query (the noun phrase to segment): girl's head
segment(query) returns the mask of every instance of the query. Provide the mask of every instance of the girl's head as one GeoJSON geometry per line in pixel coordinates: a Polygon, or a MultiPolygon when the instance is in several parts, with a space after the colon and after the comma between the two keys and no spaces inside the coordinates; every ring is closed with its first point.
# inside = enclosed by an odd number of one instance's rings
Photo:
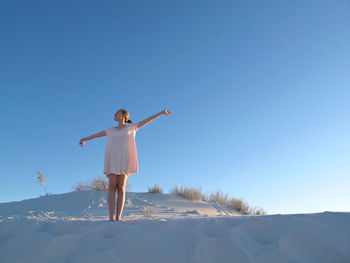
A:
{"type": "Polygon", "coordinates": [[[129,118],[129,112],[123,109],[119,109],[115,114],[114,119],[117,121],[121,121],[121,123],[132,123],[131,119],[130,121],[129,118]]]}

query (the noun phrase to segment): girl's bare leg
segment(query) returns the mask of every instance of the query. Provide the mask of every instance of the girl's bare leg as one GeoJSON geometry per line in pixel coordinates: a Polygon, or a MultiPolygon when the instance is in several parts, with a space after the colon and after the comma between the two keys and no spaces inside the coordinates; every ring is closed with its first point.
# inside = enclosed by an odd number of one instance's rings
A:
{"type": "Polygon", "coordinates": [[[109,174],[108,178],[109,178],[108,198],[108,202],[110,217],[109,221],[115,221],[115,198],[117,187],[117,176],[113,174],[109,174]]]}
{"type": "Polygon", "coordinates": [[[121,215],[123,210],[125,199],[125,193],[126,181],[128,177],[128,174],[120,174],[122,175],[118,175],[117,183],[118,183],[117,189],[118,193],[117,206],[117,216],[116,221],[120,221],[121,219],[121,215]]]}

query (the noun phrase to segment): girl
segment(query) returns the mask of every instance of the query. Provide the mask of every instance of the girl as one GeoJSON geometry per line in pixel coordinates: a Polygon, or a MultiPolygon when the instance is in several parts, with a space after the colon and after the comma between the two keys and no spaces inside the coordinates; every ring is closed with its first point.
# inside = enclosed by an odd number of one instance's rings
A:
{"type": "Polygon", "coordinates": [[[118,122],[118,127],[113,126],[103,131],[81,139],[79,143],[83,148],[84,142],[99,137],[108,136],[108,140],[105,153],[104,166],[104,172],[109,180],[108,197],[108,202],[110,217],[109,221],[122,221],[121,216],[123,210],[125,199],[125,191],[126,181],[132,173],[138,173],[138,162],[136,144],[135,139],[136,131],[153,120],[164,114],[171,115],[170,111],[165,110],[146,119],[138,123],[133,123],[129,118],[129,112],[123,109],[119,109],[114,116],[114,120],[118,122]],[[117,208],[117,215],[115,219],[115,199],[116,191],[118,191],[117,208]],[[131,125],[126,125],[127,122],[131,125]]]}

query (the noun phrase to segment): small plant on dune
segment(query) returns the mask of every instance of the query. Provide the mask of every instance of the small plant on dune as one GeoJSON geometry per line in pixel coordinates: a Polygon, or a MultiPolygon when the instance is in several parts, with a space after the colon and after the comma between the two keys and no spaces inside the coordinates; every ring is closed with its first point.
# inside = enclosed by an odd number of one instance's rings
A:
{"type": "Polygon", "coordinates": [[[105,180],[100,174],[100,176],[96,178],[96,177],[92,179],[91,183],[90,184],[90,189],[96,191],[107,191],[108,189],[108,185],[109,185],[107,180],[105,180]]]}
{"type": "Polygon", "coordinates": [[[249,208],[248,204],[240,198],[235,198],[233,197],[229,199],[227,203],[228,205],[236,209],[236,210],[245,214],[248,214],[249,208]]]}
{"type": "Polygon", "coordinates": [[[222,191],[218,190],[217,191],[217,192],[213,194],[213,193],[210,194],[209,201],[214,202],[220,202],[227,203],[228,199],[228,194],[224,194],[222,191]]]}
{"type": "Polygon", "coordinates": [[[183,197],[196,201],[201,200],[207,202],[221,202],[236,209],[239,212],[249,215],[249,214],[254,215],[264,215],[267,213],[264,209],[256,207],[250,208],[248,204],[240,198],[228,198],[228,194],[224,194],[222,191],[218,190],[214,193],[209,194],[207,193],[201,193],[201,186],[200,188],[181,186],[180,188],[176,185],[169,191],[173,194],[176,194],[183,197]]]}
{"type": "Polygon", "coordinates": [[[148,206],[145,207],[139,208],[138,208],[141,214],[145,215],[146,216],[150,216],[153,212],[153,208],[148,206]]]}
{"type": "Polygon", "coordinates": [[[267,212],[262,208],[256,207],[252,208],[250,208],[248,212],[248,214],[261,215],[266,215],[267,212]]]}
{"type": "Polygon", "coordinates": [[[76,192],[77,191],[89,190],[89,185],[85,183],[79,182],[77,183],[75,183],[77,184],[73,186],[73,188],[76,192]]]}
{"type": "Polygon", "coordinates": [[[148,190],[149,193],[163,193],[163,191],[158,184],[156,184],[152,187],[149,187],[148,190]]]}
{"type": "Polygon", "coordinates": [[[39,181],[38,183],[42,185],[44,189],[45,195],[49,195],[46,191],[46,187],[45,182],[46,184],[46,178],[38,171],[39,176],[36,178],[40,180],[39,181]]]}
{"type": "Polygon", "coordinates": [[[180,188],[176,185],[171,189],[171,193],[174,194],[176,194],[183,197],[188,198],[191,200],[197,201],[199,200],[203,200],[203,196],[201,192],[201,187],[199,188],[192,187],[182,186],[180,188]]]}
{"type": "MultiPolygon", "coordinates": [[[[75,191],[89,190],[98,191],[108,191],[109,187],[109,183],[107,179],[106,179],[100,175],[100,176],[93,178],[90,183],[85,183],[79,182],[72,186],[75,191]]],[[[131,188],[130,184],[127,183],[126,186],[126,192],[130,192],[131,188]]]]}
{"type": "Polygon", "coordinates": [[[251,208],[243,199],[239,198],[236,198],[232,197],[234,198],[229,198],[227,202],[226,201],[227,205],[228,205],[234,208],[238,211],[248,215],[266,215],[267,212],[263,209],[258,207],[251,208]]]}

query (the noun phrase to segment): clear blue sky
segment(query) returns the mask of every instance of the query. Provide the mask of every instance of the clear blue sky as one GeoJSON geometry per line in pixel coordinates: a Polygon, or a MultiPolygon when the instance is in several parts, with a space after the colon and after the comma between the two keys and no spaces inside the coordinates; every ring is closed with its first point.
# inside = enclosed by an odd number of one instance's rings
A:
{"type": "Polygon", "coordinates": [[[19,201],[44,195],[43,189],[37,182],[38,170],[47,178],[46,186],[49,193],[58,194],[69,192],[77,182],[87,182],[103,174],[103,162],[107,136],[87,141],[84,147],[79,146],[79,140],[117,124],[112,117],[119,108],[129,110],[131,121],[138,122],[165,109],[172,111],[171,117],[164,115],[141,128],[136,135],[139,165],[139,174],[132,174],[128,181],[133,192],[145,192],[157,182],[167,194],[174,184],[201,187],[204,193],[219,189],[233,197],[241,197],[252,206],[262,207],[269,213],[304,213],[330,211],[350,211],[350,195],[350,88],[350,1],[85,1],[79,1],[0,1],[0,30],[1,36],[0,63],[1,109],[0,202],[19,201]]]}

